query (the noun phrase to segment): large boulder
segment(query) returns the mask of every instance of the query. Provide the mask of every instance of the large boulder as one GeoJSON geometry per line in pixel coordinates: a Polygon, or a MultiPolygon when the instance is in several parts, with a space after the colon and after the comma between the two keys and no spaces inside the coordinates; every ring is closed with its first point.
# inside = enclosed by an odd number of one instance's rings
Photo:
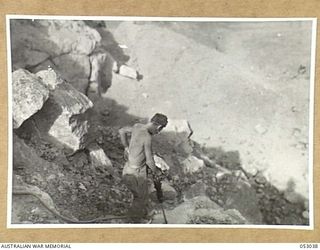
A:
{"type": "Polygon", "coordinates": [[[229,224],[233,225],[240,224],[249,224],[249,222],[242,215],[238,210],[234,209],[223,210],[221,209],[215,209],[202,208],[195,210],[195,211],[192,215],[188,223],[195,224],[229,224]]]}
{"type": "Polygon", "coordinates": [[[78,54],[89,55],[96,47],[101,40],[101,36],[96,30],[89,27],[82,21],[48,20],[10,20],[11,32],[11,38],[13,61],[13,65],[24,62],[25,67],[36,65],[42,60],[49,57],[49,56],[54,57],[64,54],[74,53],[78,54]],[[31,62],[30,58],[35,58],[31,62]],[[23,60],[29,58],[29,61],[23,60]],[[42,55],[39,57],[36,55],[42,55]]]}
{"type": "Polygon", "coordinates": [[[68,53],[70,54],[65,54],[57,57],[53,59],[54,64],[55,64],[58,71],[65,80],[70,83],[79,91],[84,94],[85,94],[88,86],[91,66],[90,65],[89,56],[81,54],[76,54],[68,53]]]}
{"type": "Polygon", "coordinates": [[[62,79],[52,70],[38,72],[38,76],[42,79],[43,83],[47,85],[50,90],[50,94],[49,98],[41,110],[35,114],[32,118],[31,124],[26,124],[26,127],[36,129],[38,134],[47,135],[57,143],[73,152],[81,148],[88,130],[88,123],[86,111],[94,105],[92,103],[88,98],[62,79]]]}
{"type": "MultiPolygon", "coordinates": [[[[233,209],[229,209],[225,210],[205,196],[198,196],[191,199],[187,200],[171,210],[165,210],[166,215],[168,224],[248,224],[248,221],[242,216],[240,212],[233,209]]],[[[158,224],[164,224],[163,216],[161,213],[154,215],[153,223],[158,224]]]]}
{"type": "Polygon", "coordinates": [[[94,53],[90,56],[91,70],[90,81],[89,92],[90,92],[94,94],[104,94],[111,85],[112,82],[113,68],[115,62],[111,55],[107,52],[103,51],[99,51],[95,53],[94,53]]]}
{"type": "Polygon", "coordinates": [[[90,55],[100,46],[101,38],[100,34],[94,29],[86,25],[84,21],[48,20],[10,20],[11,32],[11,37],[12,59],[13,69],[22,68],[27,69],[33,73],[37,73],[39,71],[48,69],[48,66],[59,72],[64,79],[70,83],[81,92],[85,93],[88,87],[91,70],[90,55]]]}
{"type": "MultiPolygon", "coordinates": [[[[189,200],[187,200],[171,210],[165,210],[166,215],[168,223],[169,224],[185,224],[189,221],[196,209],[201,207],[208,208],[218,209],[220,208],[217,204],[212,201],[207,197],[203,196],[199,196],[189,200]]],[[[163,224],[163,215],[161,214],[156,214],[153,219],[153,223],[158,224],[163,224]]]]}
{"type": "Polygon", "coordinates": [[[13,72],[12,77],[12,85],[13,105],[13,128],[19,128],[23,122],[41,109],[45,102],[49,97],[49,90],[38,77],[31,73],[26,70],[20,69],[13,72]]]}

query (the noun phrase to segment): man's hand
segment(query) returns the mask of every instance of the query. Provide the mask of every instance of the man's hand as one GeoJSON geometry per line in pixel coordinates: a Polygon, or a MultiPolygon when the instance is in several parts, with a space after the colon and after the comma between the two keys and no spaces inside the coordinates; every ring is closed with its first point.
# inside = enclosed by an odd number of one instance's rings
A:
{"type": "Polygon", "coordinates": [[[128,160],[129,156],[129,148],[127,147],[125,147],[124,152],[124,156],[125,160],[128,160]]]}
{"type": "Polygon", "coordinates": [[[162,179],[163,175],[162,171],[157,166],[156,169],[152,172],[153,178],[155,181],[158,181],[162,179]]]}

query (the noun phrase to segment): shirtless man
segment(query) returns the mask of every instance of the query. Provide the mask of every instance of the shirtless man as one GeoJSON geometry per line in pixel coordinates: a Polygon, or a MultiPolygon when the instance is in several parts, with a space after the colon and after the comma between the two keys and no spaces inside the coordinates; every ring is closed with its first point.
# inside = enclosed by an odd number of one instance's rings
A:
{"type": "Polygon", "coordinates": [[[152,136],[157,134],[168,124],[167,118],[165,115],[157,113],[152,118],[147,124],[136,124],[132,127],[124,127],[119,130],[121,141],[125,148],[125,153],[128,157],[128,160],[123,169],[123,180],[133,194],[133,201],[128,215],[144,218],[148,215],[148,194],[147,171],[147,167],[150,169],[153,175],[157,176],[161,175],[161,171],[156,167],[152,153],[152,136]],[[131,139],[129,142],[128,136],[131,135],[131,139]]]}

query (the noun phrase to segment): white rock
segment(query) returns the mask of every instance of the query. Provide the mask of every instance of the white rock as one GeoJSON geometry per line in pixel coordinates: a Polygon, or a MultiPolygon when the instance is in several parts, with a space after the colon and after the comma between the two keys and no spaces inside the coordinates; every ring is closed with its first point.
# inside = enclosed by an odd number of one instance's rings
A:
{"type": "Polygon", "coordinates": [[[47,59],[49,60],[46,60],[44,61],[38,65],[34,67],[33,68],[32,72],[37,74],[37,73],[41,71],[52,70],[57,71],[57,68],[52,61],[52,60],[47,59]]]}
{"type": "Polygon", "coordinates": [[[90,150],[90,154],[91,160],[93,165],[98,166],[103,166],[112,167],[112,163],[101,148],[97,148],[95,149],[91,148],[90,150]]]}
{"type": "Polygon", "coordinates": [[[154,159],[156,166],[162,170],[163,171],[169,171],[170,168],[168,164],[160,157],[156,155],[154,155],[154,159]]]}
{"type": "Polygon", "coordinates": [[[128,49],[128,46],[127,46],[123,44],[118,44],[119,47],[123,49],[128,49]]]}
{"type": "Polygon", "coordinates": [[[247,165],[243,164],[243,168],[247,171],[246,172],[253,176],[256,176],[257,175],[259,171],[258,170],[255,166],[251,164],[249,166],[249,164],[247,165]]]}
{"type": "Polygon", "coordinates": [[[39,215],[41,211],[40,211],[39,207],[36,207],[32,209],[31,212],[31,213],[39,215]]]}
{"type": "Polygon", "coordinates": [[[222,178],[226,175],[228,175],[228,173],[222,172],[217,172],[216,176],[217,180],[223,179],[222,178]]]}
{"type": "Polygon", "coordinates": [[[21,69],[14,72],[12,76],[13,92],[13,128],[19,128],[22,123],[41,109],[43,105],[49,97],[49,90],[43,83],[40,79],[26,70],[21,69]]]}
{"type": "Polygon", "coordinates": [[[62,78],[52,69],[51,68],[47,70],[42,70],[36,73],[36,77],[37,76],[42,79],[43,82],[50,90],[54,90],[58,85],[63,83],[64,82],[62,78]]]}
{"type": "Polygon", "coordinates": [[[85,112],[94,105],[92,103],[88,98],[62,79],[53,71],[51,70],[40,73],[44,83],[51,87],[50,96],[43,108],[34,116],[34,122],[39,131],[44,134],[46,133],[56,141],[54,142],[60,142],[62,146],[64,146],[73,151],[80,149],[84,138],[88,131],[88,123],[85,112]]]}
{"type": "Polygon", "coordinates": [[[199,171],[205,167],[204,161],[192,155],[189,156],[189,157],[182,161],[183,172],[185,173],[189,173],[191,174],[196,172],[199,171]]]}
{"type": "Polygon", "coordinates": [[[115,177],[119,177],[119,176],[115,170],[114,171],[113,165],[111,161],[105,153],[102,148],[100,148],[97,144],[93,144],[88,147],[90,157],[91,165],[94,167],[104,171],[110,174],[115,177]]]}
{"type": "Polygon", "coordinates": [[[79,188],[82,190],[86,191],[88,189],[83,185],[85,184],[79,183],[79,188]]]}
{"type": "Polygon", "coordinates": [[[302,214],[303,218],[308,219],[309,219],[309,212],[308,211],[304,211],[302,214]]]}
{"type": "Polygon", "coordinates": [[[123,76],[133,79],[137,79],[138,77],[138,72],[134,69],[126,65],[122,65],[119,67],[119,71],[118,73],[123,76]]]}
{"type": "Polygon", "coordinates": [[[146,93],[142,93],[142,95],[144,98],[148,98],[150,96],[146,93]]]}

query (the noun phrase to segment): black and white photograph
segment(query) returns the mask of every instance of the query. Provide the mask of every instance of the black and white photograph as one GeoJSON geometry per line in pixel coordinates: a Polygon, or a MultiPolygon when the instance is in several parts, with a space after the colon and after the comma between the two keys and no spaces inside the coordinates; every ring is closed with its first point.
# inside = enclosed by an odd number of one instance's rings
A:
{"type": "Polygon", "coordinates": [[[9,135],[8,192],[7,228],[126,227],[156,227],[313,229],[313,139],[316,18],[210,18],[34,16],[8,15],[7,19],[9,135]]]}

